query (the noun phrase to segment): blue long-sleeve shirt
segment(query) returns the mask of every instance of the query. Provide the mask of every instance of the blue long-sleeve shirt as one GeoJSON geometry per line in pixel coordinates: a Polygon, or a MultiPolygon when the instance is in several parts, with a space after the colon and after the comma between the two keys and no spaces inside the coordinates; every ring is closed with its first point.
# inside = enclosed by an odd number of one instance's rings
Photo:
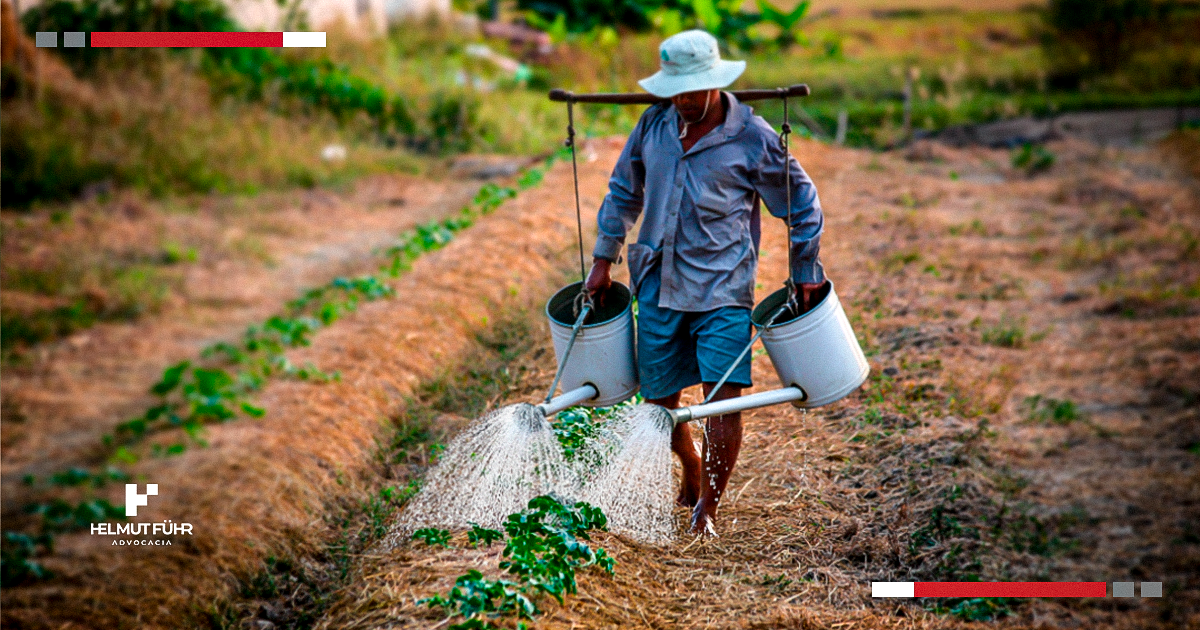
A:
{"type": "Polygon", "coordinates": [[[726,91],[726,120],[684,152],[679,137],[679,119],[676,109],[668,103],[651,106],[643,114],[625,146],[610,179],[610,190],[598,212],[598,235],[592,255],[618,262],[627,234],[641,213],[645,214],[636,243],[629,243],[627,256],[634,290],[649,273],[661,273],[659,306],[680,311],[702,312],[725,306],[752,306],[761,227],[758,199],[762,199],[774,217],[786,218],[785,168],[791,168],[792,206],[790,241],[793,256],[792,277],[796,283],[823,283],[824,273],[818,254],[824,219],[814,184],[793,156],[786,155],[775,132],[767,122],[726,91]]]}

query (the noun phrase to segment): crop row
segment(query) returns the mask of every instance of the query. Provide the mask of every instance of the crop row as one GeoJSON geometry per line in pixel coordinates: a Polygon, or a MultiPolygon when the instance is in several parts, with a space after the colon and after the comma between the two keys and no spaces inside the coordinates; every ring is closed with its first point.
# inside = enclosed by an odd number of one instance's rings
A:
{"type": "MultiPolygon", "coordinates": [[[[148,452],[143,443],[158,434],[179,434],[178,439],[150,444],[148,454],[156,458],[184,453],[190,445],[205,446],[204,427],[244,417],[259,418],[268,412],[251,398],[273,378],[290,378],[320,382],[339,379],[338,373],[325,373],[313,365],[295,366],[286,355],[288,349],[310,345],[314,334],[351,312],[361,303],[390,297],[395,294],[389,282],[403,274],[419,256],[446,246],[458,232],[467,228],[521,191],[538,185],[549,167],[565,154],[560,150],[538,166],[528,168],[518,177],[516,188],[487,183],[455,217],[423,224],[402,234],[386,252],[385,262],[376,273],[353,278],[339,278],[310,290],[288,303],[285,311],[247,329],[240,340],[217,343],[203,350],[196,361],[184,361],[167,367],[150,391],[158,400],[143,413],[120,424],[101,438],[108,462],[102,469],[73,468],[49,475],[44,481],[47,490],[71,488],[101,488],[109,481],[127,481],[131,476],[122,468],[134,465],[148,452]]],[[[60,496],[27,506],[26,512],[38,517],[37,533],[5,531],[0,542],[0,573],[5,587],[31,579],[43,579],[50,575],[35,558],[44,553],[53,553],[53,535],[86,528],[90,523],[125,517],[123,511],[102,499],[89,499],[75,505],[60,496]]],[[[25,476],[24,483],[32,487],[40,482],[32,476],[25,476]]]]}
{"type": "MultiPolygon", "coordinates": [[[[490,579],[473,569],[458,577],[448,593],[435,595],[419,601],[430,608],[440,608],[450,618],[461,616],[464,622],[448,626],[452,630],[489,630],[498,628],[489,620],[506,616],[531,619],[542,612],[537,604],[537,596],[549,594],[562,604],[566,595],[577,593],[576,569],[595,565],[611,575],[616,562],[603,548],[591,549],[589,531],[607,529],[607,518],[600,509],[583,502],[567,504],[549,494],[531,499],[525,511],[507,516],[503,532],[474,525],[468,535],[468,542],[478,548],[508,537],[498,566],[513,578],[490,579]]],[[[448,547],[451,537],[449,530],[426,528],[415,531],[413,537],[432,545],[448,547]]]]}

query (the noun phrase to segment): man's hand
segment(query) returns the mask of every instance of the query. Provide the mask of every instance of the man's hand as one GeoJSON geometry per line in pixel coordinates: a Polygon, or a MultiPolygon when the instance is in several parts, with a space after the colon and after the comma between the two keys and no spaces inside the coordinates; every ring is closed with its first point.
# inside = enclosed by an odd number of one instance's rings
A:
{"type": "Polygon", "coordinates": [[[592,297],[597,306],[603,306],[603,300],[605,295],[612,284],[611,273],[611,268],[612,262],[606,259],[598,258],[594,258],[592,267],[585,282],[585,288],[592,297]]]}
{"type": "Polygon", "coordinates": [[[815,306],[816,295],[818,291],[826,283],[823,282],[819,283],[802,283],[797,286],[797,298],[803,311],[806,312],[815,306]]]}

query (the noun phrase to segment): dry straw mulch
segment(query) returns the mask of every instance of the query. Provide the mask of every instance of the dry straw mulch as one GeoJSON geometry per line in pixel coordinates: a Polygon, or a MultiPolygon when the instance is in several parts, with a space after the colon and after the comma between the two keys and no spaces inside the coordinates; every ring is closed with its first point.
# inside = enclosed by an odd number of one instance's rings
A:
{"type": "MultiPolygon", "coordinates": [[[[1200,256],[1186,236],[1200,234],[1196,183],[1151,152],[1119,152],[1066,143],[1052,146],[1060,162],[1050,173],[1032,178],[1007,169],[1005,151],[940,149],[882,156],[803,143],[796,152],[819,185],[828,219],[822,256],[856,328],[872,351],[873,379],[854,397],[808,413],[781,406],[747,413],[745,442],[714,541],[684,534],[666,548],[646,547],[604,533],[596,538],[618,561],[615,576],[582,572],[578,594],[561,607],[548,600],[538,628],[632,627],[860,629],[973,627],[952,615],[934,614],[913,601],[871,600],[870,580],[994,580],[1163,581],[1169,595],[1161,600],[1040,600],[1008,603],[1009,614],[988,625],[1018,628],[1200,628],[1198,512],[1200,481],[1195,453],[1200,364],[1200,303],[1189,292],[1200,273],[1200,256]],[[1075,403],[1075,415],[1059,422],[1026,399],[1036,395],[1075,403]]],[[[366,555],[319,628],[445,627],[439,614],[416,605],[418,599],[449,590],[456,576],[472,568],[496,575],[499,550],[433,550],[416,542],[366,555]]],[[[760,271],[764,292],[779,284],[784,268],[782,229],[767,221],[760,271]]],[[[768,358],[757,357],[754,375],[758,390],[776,386],[768,358]]]]}
{"type": "MultiPolygon", "coordinates": [[[[238,579],[248,580],[271,554],[317,555],[329,541],[327,516],[341,511],[376,485],[373,464],[376,442],[416,384],[433,376],[473,346],[474,333],[486,325],[488,317],[505,308],[534,307],[554,288],[546,283],[560,277],[574,233],[569,165],[558,164],[540,187],[510,202],[463,233],[444,249],[424,256],[396,284],[396,299],[360,305],[358,312],[316,336],[312,346],[294,354],[295,362],[311,361],[324,370],[341,372],[340,383],[272,382],[258,399],[269,412],[261,421],[242,420],[208,429],[209,448],[193,448],[177,458],[147,459],[133,468],[141,482],[159,483],[160,493],[134,522],[171,520],[195,524],[195,536],[175,538],[171,547],[111,548],[107,537],[76,534],[59,537],[56,552],[45,564],[60,576],[52,581],[3,590],[4,627],[172,628],[203,620],[215,600],[235,594],[238,579]]],[[[53,381],[59,401],[86,407],[87,382],[105,379],[102,355],[87,359],[73,352],[78,372],[63,374],[50,362],[31,375],[27,388],[53,381]]],[[[169,343],[171,326],[147,327],[134,349],[143,364],[135,367],[152,374],[167,363],[152,350],[155,343],[169,343]]],[[[28,500],[18,488],[22,472],[6,464],[6,509],[28,500]]],[[[151,376],[117,394],[132,406],[153,381],[151,376]]],[[[53,443],[55,422],[47,422],[43,433],[29,427],[27,441],[53,443]]],[[[86,438],[97,441],[102,431],[124,418],[119,416],[99,421],[86,438]]],[[[589,191],[600,190],[605,175],[597,170],[584,180],[589,191]]],[[[87,457],[85,438],[81,437],[74,456],[87,457]]],[[[118,487],[107,498],[123,505],[118,487]]],[[[134,324],[123,336],[138,335],[134,324]]],[[[15,450],[19,450],[22,440],[5,447],[15,450]]]]}
{"type": "MultiPolygon", "coordinates": [[[[860,393],[827,408],[805,412],[780,407],[747,413],[747,437],[713,541],[681,536],[668,548],[643,547],[604,533],[596,540],[618,559],[616,575],[580,574],[580,593],[561,607],[549,602],[536,627],[873,628],[946,628],[972,625],[913,603],[870,599],[870,580],[1024,579],[1164,581],[1164,599],[1017,602],[995,627],[1187,628],[1200,626],[1198,589],[1200,477],[1195,459],[1200,349],[1200,311],[1192,286],[1200,272],[1195,237],[1200,231],[1195,181],[1150,152],[1116,152],[1068,143],[1051,146],[1060,159],[1050,173],[1033,177],[1006,169],[1006,152],[944,149],[880,155],[799,142],[797,153],[818,184],[828,217],[822,257],[872,361],[873,378],[860,393]],[[1024,402],[1033,395],[1076,403],[1075,416],[1057,423],[1024,402]]],[[[200,533],[188,547],[119,554],[89,546],[86,535],[68,539],[61,581],[4,592],[5,625],[171,626],[183,610],[221,595],[230,575],[247,576],[272,549],[310,556],[331,530],[324,516],[379,483],[370,477],[371,440],[404,393],[467,350],[472,334],[507,304],[538,305],[571,262],[573,235],[569,174],[560,164],[537,191],[525,194],[419,265],[400,282],[398,300],[370,305],[324,334],[298,357],[344,373],[340,385],[276,384],[264,398],[270,417],[214,429],[212,448],[146,466],[165,491],[154,514],[196,522],[200,533]]],[[[446,627],[440,616],[416,605],[416,599],[444,591],[469,567],[494,572],[498,550],[434,550],[414,543],[360,555],[317,625],[324,628],[446,627]]],[[[767,221],[761,263],[763,291],[779,285],[784,273],[783,230],[767,221]]],[[[618,144],[601,143],[596,163],[583,163],[585,212],[594,210],[618,144]]],[[[758,389],[775,386],[767,357],[758,356],[754,374],[758,389]]]]}

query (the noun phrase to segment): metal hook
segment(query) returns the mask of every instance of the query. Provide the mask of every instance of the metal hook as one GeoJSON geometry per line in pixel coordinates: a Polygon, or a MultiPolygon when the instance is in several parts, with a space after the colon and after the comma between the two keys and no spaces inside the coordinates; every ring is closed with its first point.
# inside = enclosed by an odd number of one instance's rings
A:
{"type": "Polygon", "coordinates": [[[573,301],[573,315],[578,318],[580,314],[585,308],[589,310],[594,310],[594,303],[591,294],[587,291],[586,286],[582,286],[579,294],[577,294],[573,301]]]}

